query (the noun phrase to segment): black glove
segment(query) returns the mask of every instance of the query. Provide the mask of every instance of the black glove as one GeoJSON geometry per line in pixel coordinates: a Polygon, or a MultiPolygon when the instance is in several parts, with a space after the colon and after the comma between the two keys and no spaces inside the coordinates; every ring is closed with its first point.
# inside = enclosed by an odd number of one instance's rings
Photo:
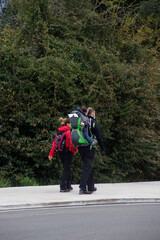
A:
{"type": "Polygon", "coordinates": [[[105,155],[105,151],[101,151],[102,156],[104,156],[105,155]]]}

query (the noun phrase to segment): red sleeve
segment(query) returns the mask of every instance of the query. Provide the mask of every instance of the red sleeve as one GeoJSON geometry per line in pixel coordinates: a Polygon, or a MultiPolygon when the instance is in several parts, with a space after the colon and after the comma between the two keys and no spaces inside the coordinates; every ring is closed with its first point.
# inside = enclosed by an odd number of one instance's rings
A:
{"type": "Polygon", "coordinates": [[[55,153],[54,150],[54,148],[55,140],[52,145],[52,147],[50,151],[49,156],[53,157],[55,153]]]}

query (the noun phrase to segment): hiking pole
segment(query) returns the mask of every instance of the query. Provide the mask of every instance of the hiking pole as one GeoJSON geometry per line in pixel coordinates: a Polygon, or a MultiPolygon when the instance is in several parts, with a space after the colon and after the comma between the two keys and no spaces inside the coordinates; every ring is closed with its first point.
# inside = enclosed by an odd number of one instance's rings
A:
{"type": "Polygon", "coordinates": [[[58,168],[60,169],[60,165],[58,155],[58,151],[56,151],[56,160],[58,164],[58,168]]]}

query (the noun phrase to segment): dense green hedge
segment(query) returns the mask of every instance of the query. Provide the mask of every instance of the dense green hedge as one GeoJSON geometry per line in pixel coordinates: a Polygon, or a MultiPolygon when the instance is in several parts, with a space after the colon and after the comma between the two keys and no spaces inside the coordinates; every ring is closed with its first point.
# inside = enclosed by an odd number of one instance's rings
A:
{"type": "MultiPolygon", "coordinates": [[[[11,0],[1,14],[0,45],[0,88],[1,94],[0,103],[1,109],[0,122],[1,144],[0,159],[0,185],[5,187],[4,183],[8,181],[8,185],[51,184],[58,183],[60,178],[62,169],[58,167],[57,161],[49,162],[48,155],[56,132],[59,125],[58,120],[60,116],[64,117],[77,106],[86,105],[95,108],[98,122],[101,128],[106,152],[106,156],[102,157],[98,148],[94,167],[96,182],[110,182],[152,180],[160,180],[160,85],[159,81],[160,75],[158,63],[159,49],[158,41],[153,43],[153,38],[147,39],[145,29],[148,20],[143,16],[137,15],[137,7],[133,15],[134,8],[128,7],[109,1],[107,10],[98,12],[90,1],[66,1],[43,1],[11,0]]],[[[80,178],[82,165],[79,154],[73,160],[73,182],[78,183],[80,178]]],[[[153,19],[153,26],[152,37],[156,35],[155,22],[159,20],[157,16],[153,19]]]]}

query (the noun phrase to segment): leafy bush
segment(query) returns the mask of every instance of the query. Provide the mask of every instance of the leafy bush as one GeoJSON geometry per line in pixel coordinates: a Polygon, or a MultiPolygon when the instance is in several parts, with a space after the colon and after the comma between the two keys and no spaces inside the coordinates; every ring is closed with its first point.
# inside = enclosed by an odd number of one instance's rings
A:
{"type": "MultiPolygon", "coordinates": [[[[54,158],[53,162],[48,161],[48,154],[59,124],[58,120],[60,116],[64,117],[77,106],[86,105],[95,108],[98,122],[101,128],[107,156],[101,157],[99,149],[96,156],[94,169],[96,182],[107,182],[145,180],[159,180],[160,172],[160,157],[159,153],[160,143],[159,128],[160,124],[159,91],[160,87],[159,82],[160,75],[157,56],[158,52],[157,47],[152,46],[152,48],[140,40],[140,26],[144,26],[142,20],[137,20],[137,14],[114,2],[112,6],[108,5],[107,12],[97,13],[90,1],[41,1],[13,0],[2,15],[3,23],[0,32],[0,66],[0,85],[1,97],[0,101],[1,111],[0,121],[1,145],[0,155],[1,159],[0,166],[4,176],[11,185],[44,184],[58,183],[61,175],[62,170],[54,158]],[[117,13],[119,21],[111,21],[116,19],[117,13]],[[14,17],[12,24],[8,21],[14,17]],[[79,7],[75,7],[75,2],[79,7]]],[[[78,154],[73,160],[73,182],[78,183],[80,178],[82,163],[78,154]]]]}

